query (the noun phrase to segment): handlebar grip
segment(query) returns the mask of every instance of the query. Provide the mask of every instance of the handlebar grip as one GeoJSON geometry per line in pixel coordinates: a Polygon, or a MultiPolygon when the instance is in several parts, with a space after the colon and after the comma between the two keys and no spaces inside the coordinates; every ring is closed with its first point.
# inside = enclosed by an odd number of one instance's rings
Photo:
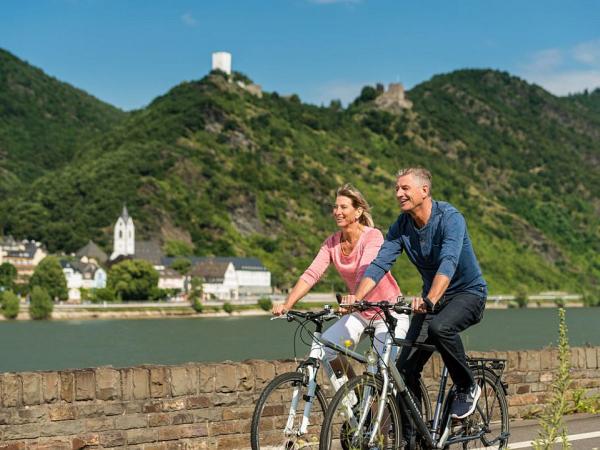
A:
{"type": "Polygon", "coordinates": [[[404,314],[408,315],[412,314],[412,309],[411,307],[404,304],[398,303],[396,303],[393,308],[396,313],[400,314],[404,314]]]}

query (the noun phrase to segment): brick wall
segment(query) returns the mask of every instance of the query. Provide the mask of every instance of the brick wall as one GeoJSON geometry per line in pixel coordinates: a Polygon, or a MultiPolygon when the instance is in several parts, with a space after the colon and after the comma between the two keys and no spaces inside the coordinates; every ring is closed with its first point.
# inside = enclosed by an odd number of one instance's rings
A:
{"type": "MultiPolygon", "coordinates": [[[[0,377],[0,449],[68,449],[91,448],[165,449],[225,449],[248,448],[250,420],[255,402],[263,386],[277,374],[293,370],[296,364],[291,361],[247,361],[242,363],[192,364],[176,366],[147,366],[119,369],[109,367],[51,372],[3,373],[0,377]]],[[[509,364],[504,378],[509,382],[509,403],[511,417],[521,417],[540,410],[547,398],[557,363],[557,351],[549,349],[540,351],[481,353],[473,356],[494,356],[506,358],[509,364]]],[[[600,392],[600,347],[572,348],[572,368],[573,388],[586,388],[595,393],[600,392]]],[[[441,366],[439,359],[434,358],[424,370],[427,386],[434,385],[441,366]]]]}

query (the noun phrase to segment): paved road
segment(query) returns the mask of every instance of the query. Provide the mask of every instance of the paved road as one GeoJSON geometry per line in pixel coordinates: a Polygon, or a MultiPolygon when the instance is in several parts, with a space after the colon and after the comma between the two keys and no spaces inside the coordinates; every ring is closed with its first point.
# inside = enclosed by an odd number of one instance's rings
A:
{"type": "MultiPolygon", "coordinates": [[[[573,450],[600,450],[600,415],[579,414],[564,417],[567,428],[570,442],[573,450]]],[[[511,434],[509,444],[511,450],[532,448],[531,441],[537,437],[539,428],[538,420],[529,420],[525,421],[515,421],[510,423],[510,430],[511,434]]],[[[558,449],[563,448],[559,443],[553,448],[558,449]]]]}

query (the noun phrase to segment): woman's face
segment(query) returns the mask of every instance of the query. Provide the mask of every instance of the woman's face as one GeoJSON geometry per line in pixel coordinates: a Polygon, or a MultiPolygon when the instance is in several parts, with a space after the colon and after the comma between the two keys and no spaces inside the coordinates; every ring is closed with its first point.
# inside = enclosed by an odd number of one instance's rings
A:
{"type": "Polygon", "coordinates": [[[343,196],[337,196],[333,209],[332,213],[338,227],[342,228],[347,226],[357,221],[358,217],[360,217],[360,213],[358,209],[354,208],[352,204],[352,200],[350,198],[343,196]]]}

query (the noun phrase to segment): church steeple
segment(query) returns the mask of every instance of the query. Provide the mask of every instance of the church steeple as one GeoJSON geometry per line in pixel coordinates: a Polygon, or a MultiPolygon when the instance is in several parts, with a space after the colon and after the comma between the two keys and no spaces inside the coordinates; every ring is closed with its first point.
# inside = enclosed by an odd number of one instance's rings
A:
{"type": "Polygon", "coordinates": [[[124,221],[127,222],[129,218],[129,214],[125,202],[123,205],[123,209],[121,215],[121,219],[122,217],[124,221]]]}
{"type": "Polygon", "coordinates": [[[122,212],[116,222],[114,229],[113,252],[110,257],[111,261],[121,255],[126,256],[135,254],[135,227],[132,219],[128,212],[126,205],[124,203],[122,212]]]}

